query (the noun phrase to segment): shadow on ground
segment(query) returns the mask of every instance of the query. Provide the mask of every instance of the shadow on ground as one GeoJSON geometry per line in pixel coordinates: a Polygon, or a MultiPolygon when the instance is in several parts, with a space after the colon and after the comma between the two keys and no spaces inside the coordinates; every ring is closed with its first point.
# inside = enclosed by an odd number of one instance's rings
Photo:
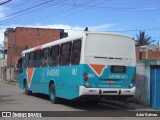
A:
{"type": "MultiPolygon", "coordinates": [[[[123,105],[118,104],[110,102],[104,101],[99,102],[98,104],[86,103],[83,101],[75,101],[75,100],[73,101],[64,99],[60,99],[58,104],[60,104],[70,107],[81,110],[134,110],[123,105]]],[[[31,96],[46,100],[49,102],[50,102],[50,99],[48,95],[37,93],[32,93],[31,96]]],[[[53,104],[51,103],[50,103],[51,105],[53,104]]]]}

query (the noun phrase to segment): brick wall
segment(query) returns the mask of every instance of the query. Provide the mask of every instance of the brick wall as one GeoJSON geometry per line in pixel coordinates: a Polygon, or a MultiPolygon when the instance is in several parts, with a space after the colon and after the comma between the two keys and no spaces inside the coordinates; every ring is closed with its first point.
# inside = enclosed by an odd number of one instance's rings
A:
{"type": "Polygon", "coordinates": [[[17,64],[17,63],[22,51],[27,47],[30,48],[47,43],[61,38],[62,34],[64,34],[63,37],[68,35],[67,33],[61,33],[59,29],[50,29],[36,28],[32,28],[18,27],[11,31],[7,31],[8,33],[8,41],[4,41],[7,42],[7,45],[4,45],[8,47],[7,50],[7,64],[9,65],[13,65],[17,64]]]}
{"type": "MultiPolygon", "coordinates": [[[[148,52],[148,56],[147,60],[160,60],[160,51],[154,51],[156,50],[152,51],[154,50],[149,50],[148,52]]],[[[140,53],[140,48],[138,47],[136,47],[136,57],[137,61],[142,60],[146,60],[146,51],[141,51],[140,53]]]]}

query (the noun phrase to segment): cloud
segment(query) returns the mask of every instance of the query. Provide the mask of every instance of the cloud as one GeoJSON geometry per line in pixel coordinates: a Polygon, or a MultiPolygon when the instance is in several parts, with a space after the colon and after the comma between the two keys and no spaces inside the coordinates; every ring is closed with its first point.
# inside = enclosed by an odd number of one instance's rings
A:
{"type": "MultiPolygon", "coordinates": [[[[2,26],[0,30],[0,41],[1,45],[4,39],[4,32],[6,29],[7,28],[23,27],[28,27],[39,28],[43,28],[58,29],[64,29],[66,33],[67,31],[69,36],[72,35],[80,33],[84,30],[86,26],[77,26],[79,25],[75,26],[67,25],[63,24],[59,24],[47,25],[36,24],[34,25],[11,25],[7,27],[8,26],[2,26]]],[[[108,31],[116,24],[102,24],[100,25],[91,26],[87,26],[89,30],[90,31],[108,31]]]]}
{"type": "Polygon", "coordinates": [[[158,8],[155,6],[151,6],[149,7],[144,7],[135,9],[135,10],[140,11],[149,11],[156,10],[158,8]]]}
{"type": "MultiPolygon", "coordinates": [[[[6,17],[5,16],[6,12],[7,12],[8,8],[3,6],[0,6],[0,18],[6,17]]],[[[4,20],[5,19],[0,19],[0,20],[4,20]]]]}

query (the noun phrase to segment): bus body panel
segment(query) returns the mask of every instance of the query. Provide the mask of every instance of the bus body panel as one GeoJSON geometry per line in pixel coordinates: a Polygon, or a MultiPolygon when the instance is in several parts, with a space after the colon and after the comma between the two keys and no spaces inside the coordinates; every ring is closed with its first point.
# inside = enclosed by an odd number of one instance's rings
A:
{"type": "Polygon", "coordinates": [[[107,67],[103,69],[100,75],[99,75],[97,71],[89,65],[87,66],[89,66],[87,70],[88,74],[88,82],[90,85],[90,87],[97,88],[129,88],[129,86],[131,82],[133,75],[135,75],[136,68],[131,66],[126,66],[126,72],[124,73],[112,73],[111,70],[111,66],[105,65],[103,66],[107,67]]]}
{"type": "MultiPolygon", "coordinates": [[[[49,94],[49,82],[53,80],[55,84],[57,92],[57,97],[68,99],[72,99],[76,98],[80,96],[80,91],[79,86],[84,86],[87,88],[104,88],[117,89],[115,88],[124,89],[128,89],[132,79],[132,75],[135,74],[135,67],[131,67],[129,66],[125,69],[127,69],[127,72],[123,74],[114,74],[110,72],[110,67],[105,68],[102,72],[101,76],[99,77],[95,71],[90,66],[90,65],[85,64],[81,64],[81,65],[66,67],[68,66],[58,67],[46,67],[42,69],[43,68],[35,68],[31,79],[29,83],[29,78],[28,76],[26,77],[29,88],[29,90],[30,90],[41,93],[48,94],[49,94]],[[90,84],[87,86],[86,87],[85,81],[83,75],[84,71],[85,72],[87,73],[88,81],[86,81],[90,84]],[[107,81],[111,81],[110,80],[114,81],[114,83],[107,83],[107,81]],[[105,79],[102,78],[105,76],[105,79]],[[110,77],[111,75],[112,79],[110,77]]],[[[20,82],[19,85],[22,86],[24,82],[20,82]]],[[[28,70],[27,68],[26,72],[26,74],[28,70]]],[[[135,85],[131,86],[134,87],[135,85]]]]}
{"type": "MultiPolygon", "coordinates": [[[[32,74],[28,74],[29,70],[30,69],[34,69],[32,68],[27,68],[27,69],[23,71],[26,72],[27,75],[25,79],[27,80],[27,83],[29,90],[41,93],[48,94],[49,94],[49,85],[50,81],[53,81],[56,87],[57,93],[57,97],[65,98],[68,99],[72,99],[79,96],[79,86],[82,86],[83,84],[82,75],[83,77],[84,66],[86,65],[74,65],[76,66],[72,66],[68,67],[67,66],[55,67],[46,67],[42,69],[43,68],[35,68],[32,74]]],[[[19,87],[22,88],[24,81],[23,79],[19,79],[19,87]]]]}

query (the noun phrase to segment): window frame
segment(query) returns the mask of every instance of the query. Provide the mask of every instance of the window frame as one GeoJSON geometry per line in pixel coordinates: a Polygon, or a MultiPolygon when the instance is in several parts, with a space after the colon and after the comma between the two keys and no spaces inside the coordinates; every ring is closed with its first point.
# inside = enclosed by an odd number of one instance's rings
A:
{"type": "Polygon", "coordinates": [[[41,63],[42,59],[41,61],[42,56],[41,53],[43,51],[39,50],[35,50],[37,51],[34,51],[34,55],[35,53],[34,58],[35,58],[34,61],[34,67],[41,67],[41,63]],[[37,52],[39,55],[37,59],[37,52]]]}
{"type": "Polygon", "coordinates": [[[46,47],[48,48],[44,48],[42,51],[42,59],[47,59],[49,57],[50,57],[50,47],[46,47]],[[45,58],[44,57],[44,51],[47,50],[48,50],[48,51],[47,55],[48,53],[47,57],[47,58],[45,58]]]}
{"type": "Polygon", "coordinates": [[[44,48],[41,53],[42,55],[41,54],[42,64],[41,62],[42,67],[44,67],[49,66],[49,62],[50,52],[50,47],[46,47],[48,48],[44,48]],[[48,50],[48,51],[47,55],[48,53],[47,57],[44,58],[44,56],[45,52],[43,51],[45,51],[48,50]]]}
{"type": "MultiPolygon", "coordinates": [[[[71,56],[71,65],[79,65],[80,62],[80,59],[81,59],[81,50],[82,48],[81,48],[82,47],[82,40],[80,39],[74,40],[72,44],[72,56],[71,56]],[[80,44],[79,45],[80,45],[79,50],[78,50],[78,62],[74,63],[75,59],[76,58],[75,55],[73,55],[77,53],[77,51],[76,52],[74,52],[74,49],[76,49],[74,48],[75,42],[77,42],[80,41],[80,44]]],[[[76,50],[77,50],[77,49],[76,50]]]]}
{"type": "MultiPolygon", "coordinates": [[[[72,41],[68,41],[70,42],[63,43],[61,44],[60,49],[60,54],[59,65],[62,66],[66,66],[70,65],[71,61],[72,45],[72,41]],[[63,54],[62,52],[63,50],[61,49],[64,49],[63,46],[66,45],[69,44],[69,48],[70,47],[68,51],[70,51],[66,54],[63,54]],[[67,60],[68,58],[68,62],[67,60]]],[[[65,49],[64,51],[66,51],[65,49]]]]}
{"type": "Polygon", "coordinates": [[[24,68],[27,68],[28,67],[29,59],[29,53],[25,53],[24,60],[24,68]]]}
{"type": "Polygon", "coordinates": [[[50,48],[50,61],[49,64],[50,64],[50,66],[58,66],[59,65],[59,56],[60,56],[60,45],[58,44],[57,45],[51,46],[51,48],[50,48]],[[56,54],[55,55],[53,55],[53,48],[56,48],[57,47],[56,51],[57,49],[56,54]],[[58,50],[57,50],[58,49],[58,50]]]}
{"type": "Polygon", "coordinates": [[[35,60],[39,60],[41,59],[42,55],[41,54],[41,50],[37,50],[36,52],[35,50],[35,60]],[[40,52],[39,55],[40,55],[38,59],[37,58],[37,56],[36,56],[38,52],[40,52]]]}
{"type": "Polygon", "coordinates": [[[19,71],[17,72],[22,73],[23,71],[23,65],[22,56],[18,61],[18,69],[19,71]]]}
{"type": "Polygon", "coordinates": [[[35,57],[35,52],[33,51],[29,53],[28,66],[28,68],[30,68],[34,67],[35,57]],[[31,56],[29,55],[34,54],[33,58],[32,59],[30,58],[31,56]],[[33,63],[32,64],[32,62],[33,62],[33,63]]]}

